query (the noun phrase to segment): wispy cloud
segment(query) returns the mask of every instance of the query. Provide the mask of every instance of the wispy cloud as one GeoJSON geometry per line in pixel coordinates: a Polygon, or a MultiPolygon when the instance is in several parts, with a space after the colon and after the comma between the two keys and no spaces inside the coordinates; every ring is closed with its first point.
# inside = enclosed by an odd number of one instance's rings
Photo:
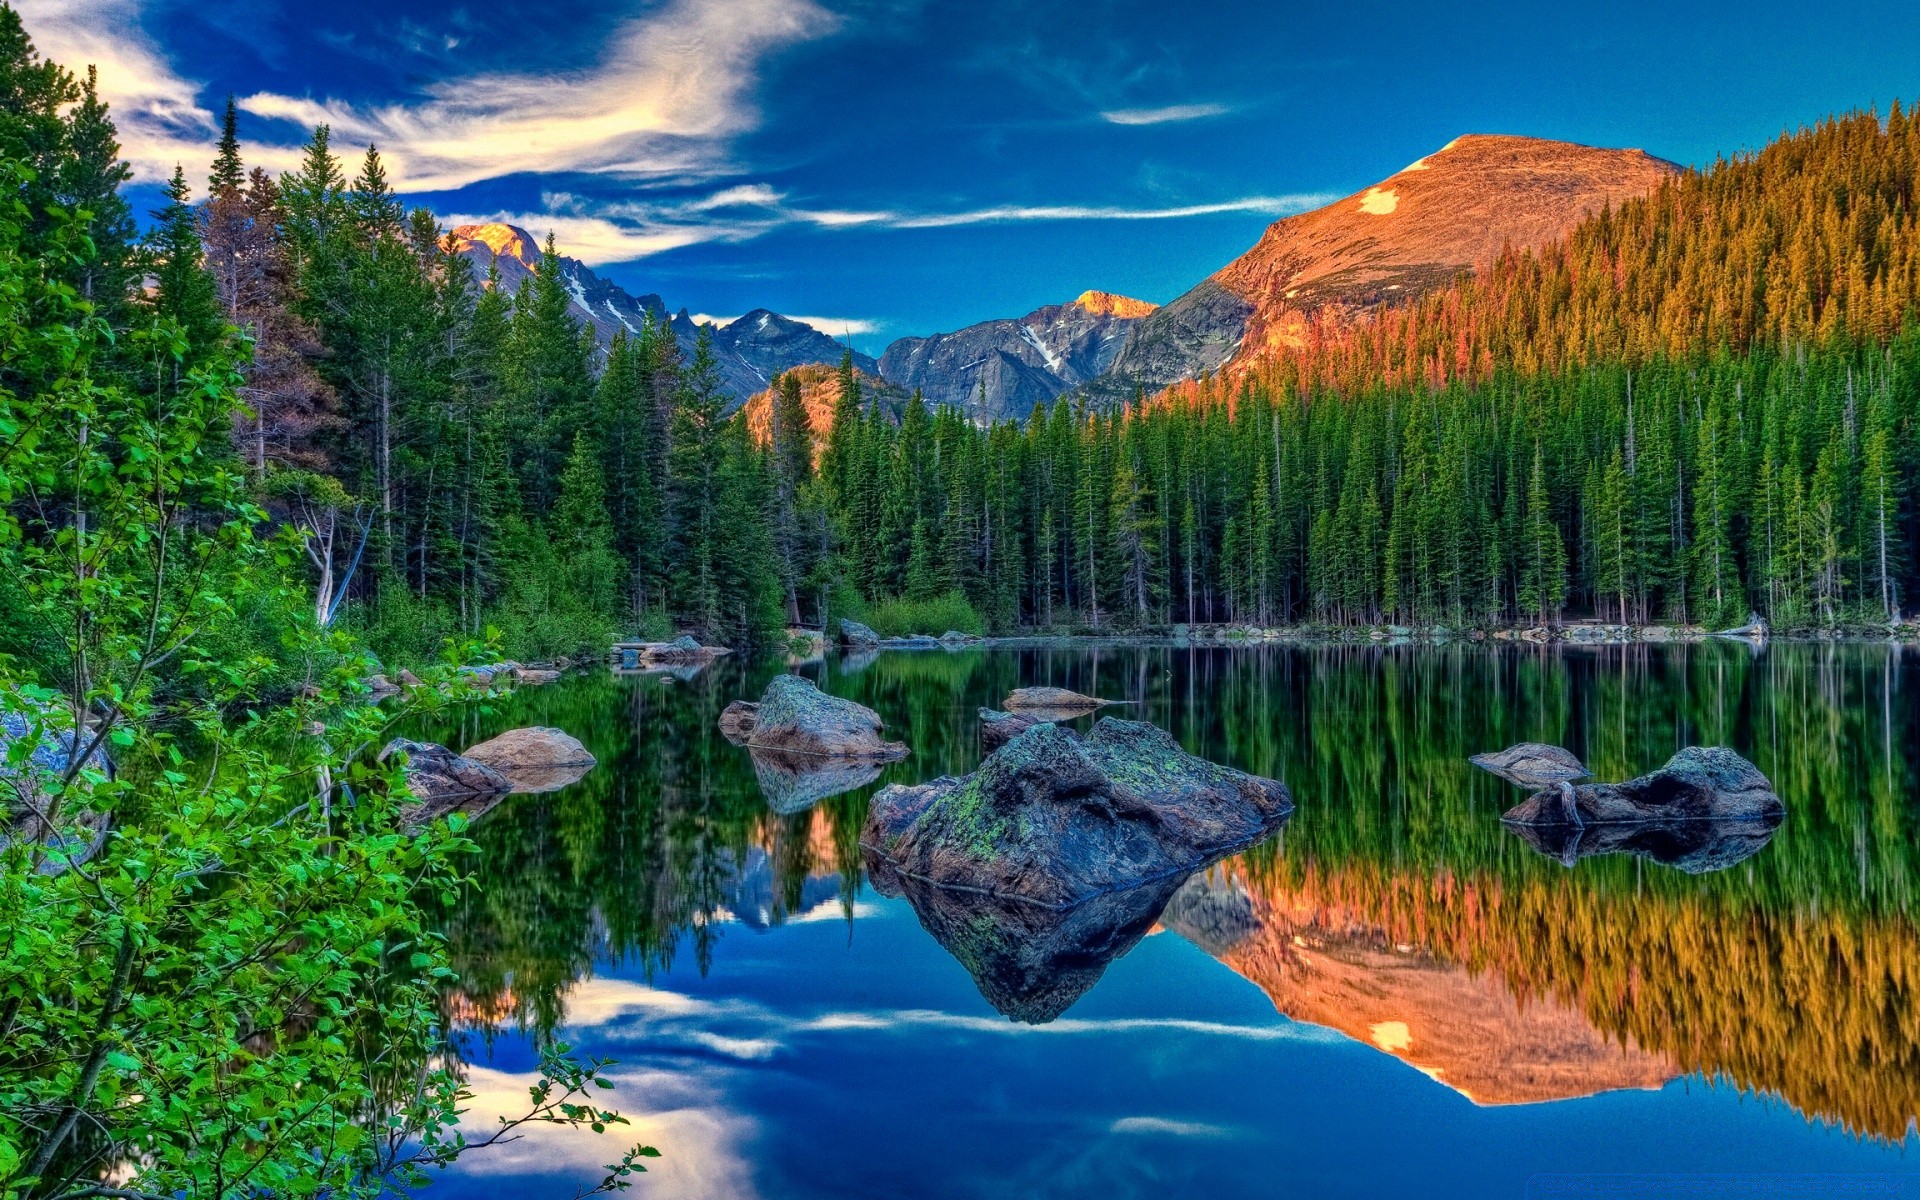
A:
{"type": "Polygon", "coordinates": [[[240,101],[247,112],[308,127],[327,123],[342,144],[379,144],[401,186],[413,190],[448,190],[511,173],[580,171],[632,176],[700,176],[729,171],[727,140],[758,123],[751,97],[763,59],[778,49],[827,34],[837,21],[811,0],[671,0],[666,6],[624,24],[605,47],[597,64],[576,70],[485,74],[433,83],[418,101],[371,106],[271,93],[258,93],[240,101]]]}
{"type": "Polygon", "coordinates": [[[1114,124],[1132,126],[1151,125],[1190,121],[1224,114],[1229,111],[1227,106],[1215,103],[1197,103],[1150,108],[1134,108],[1114,109],[1101,112],[1102,119],[1114,124]]]}
{"type": "Polygon", "coordinates": [[[791,203],[788,197],[763,183],[734,185],[705,196],[668,202],[623,200],[601,202],[573,193],[554,192],[543,195],[544,211],[449,217],[449,224],[494,221],[518,225],[541,237],[551,229],[566,252],[592,265],[628,261],[699,243],[748,241],[782,228],[855,229],[932,229],[1042,221],[1123,221],[1168,220],[1232,213],[1254,213],[1278,216],[1304,211],[1337,198],[1330,194],[1310,193],[1249,196],[1214,202],[1172,206],[1057,204],[1000,205],[945,211],[902,209],[822,209],[791,203]]]}
{"type": "Polygon", "coordinates": [[[1159,1135],[1186,1138],[1203,1138],[1212,1139],[1230,1136],[1232,1131],[1222,1126],[1212,1124],[1149,1116],[1120,1118],[1111,1124],[1109,1131],[1116,1134],[1159,1135]]]}
{"type": "Polygon", "coordinates": [[[164,180],[178,162],[194,167],[210,160],[210,147],[219,130],[215,116],[197,103],[199,85],[178,75],[157,46],[140,31],[141,0],[14,0],[15,6],[41,55],[83,76],[89,63],[98,67],[100,93],[108,103],[122,143],[122,152],[141,181],[164,180]]]}
{"type": "MultiPolygon", "coordinates": [[[[415,191],[450,190],[512,173],[578,171],[630,176],[708,177],[737,169],[729,160],[729,139],[759,124],[752,96],[764,58],[778,50],[829,33],[838,20],[811,0],[673,0],[620,26],[592,65],[538,72],[483,74],[434,82],[416,97],[378,105],[260,91],[240,100],[241,108],[257,117],[290,123],[281,139],[248,145],[250,160],[276,169],[294,166],[306,130],[330,124],[338,147],[378,144],[398,187],[415,191]]],[[[97,63],[103,94],[112,107],[126,156],[142,180],[165,178],[176,162],[199,164],[209,161],[218,119],[198,101],[202,85],[179,74],[158,45],[142,32],[140,21],[147,0],[19,0],[19,8],[42,54],[78,72],[97,63]]]]}

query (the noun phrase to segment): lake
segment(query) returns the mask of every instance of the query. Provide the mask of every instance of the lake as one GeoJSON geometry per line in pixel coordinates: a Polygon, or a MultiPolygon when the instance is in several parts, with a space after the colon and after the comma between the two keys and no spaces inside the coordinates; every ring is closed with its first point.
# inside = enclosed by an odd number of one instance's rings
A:
{"type": "MultiPolygon", "coordinates": [[[[611,1102],[662,1155],[632,1194],[650,1197],[1522,1197],[1591,1189],[1591,1176],[1785,1172],[1803,1196],[1831,1194],[1920,1171],[1920,900],[1919,657],[1881,644],[1660,646],[1185,647],[1052,644],[884,654],[797,666],[825,689],[875,708],[913,753],[869,782],[762,770],[714,728],[729,701],[754,697],[784,662],[724,660],[688,678],[593,673],[523,692],[432,735],[457,748],[518,724],[556,725],[583,739],[601,765],[564,792],[512,798],[476,824],[475,885],[444,923],[463,986],[451,1002],[480,1125],[523,1104],[543,1037],[618,1060],[611,1102]],[[1187,880],[1102,953],[1016,958],[1040,933],[978,917],[977,937],[942,945],[906,899],[882,897],[866,881],[858,837],[873,790],[971,770],[979,760],[977,708],[1033,683],[1133,701],[1117,714],[1157,723],[1195,754],[1287,783],[1297,811],[1274,838],[1187,880]],[[1777,834],[1699,844],[1653,840],[1583,857],[1565,846],[1537,849],[1498,819],[1526,794],[1465,760],[1525,739],[1563,744],[1605,781],[1648,773],[1685,745],[1730,745],[1765,771],[1789,809],[1777,834]]],[[[434,1195],[568,1196],[617,1155],[622,1135],[550,1129],[468,1157],[434,1195]]],[[[1743,1180],[1713,1194],[1762,1195],[1763,1180],[1743,1180]]]]}

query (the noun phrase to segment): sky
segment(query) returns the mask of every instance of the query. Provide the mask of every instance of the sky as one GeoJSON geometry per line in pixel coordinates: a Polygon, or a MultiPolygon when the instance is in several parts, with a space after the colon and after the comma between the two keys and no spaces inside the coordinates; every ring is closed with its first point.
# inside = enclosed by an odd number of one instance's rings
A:
{"type": "Polygon", "coordinates": [[[1807,3],[1209,3],[1133,0],[328,0],[14,0],[42,52],[77,70],[96,62],[146,209],[176,161],[202,184],[221,107],[234,96],[248,162],[285,170],[315,124],[327,123],[343,155],[377,143],[404,195],[453,223],[505,219],[545,236],[629,290],[721,319],[760,306],[802,317],[876,355],[888,340],[1024,313],[1095,288],[1165,303],[1246,249],[1272,220],[1358,191],[1465,132],[1525,134],[1643,150],[1701,166],[1831,113],[1920,97],[1920,5],[1907,0],[1807,3]]]}

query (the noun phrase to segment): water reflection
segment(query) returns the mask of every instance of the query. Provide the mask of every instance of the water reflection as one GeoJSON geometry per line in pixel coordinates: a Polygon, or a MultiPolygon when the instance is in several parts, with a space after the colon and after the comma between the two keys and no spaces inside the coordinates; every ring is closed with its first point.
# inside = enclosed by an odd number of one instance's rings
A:
{"type": "MultiPolygon", "coordinates": [[[[1114,961],[1155,937],[1182,937],[1261,989],[1285,1015],[1340,1031],[1485,1104],[1538,1101],[1703,1075],[1783,1098],[1800,1112],[1874,1137],[1903,1138],[1920,1106],[1920,943],[1911,916],[1920,869],[1915,777],[1904,750],[1920,743],[1920,694],[1907,684],[1908,653],[1889,647],[1772,645],[1591,648],[1030,648],[829,662],[810,668],[824,689],[875,708],[914,750],[847,791],[765,778],[714,726],[728,701],[757,695],[781,664],[722,661],[690,681],[598,676],[530,691],[433,739],[463,746],[512,725],[554,724],[582,738],[604,766],[553,796],[513,798],[476,826],[476,883],[444,919],[464,982],[455,1003],[469,1026],[552,1033],[578,980],[615,972],[640,978],[708,968],[720,940],[814,915],[851,921],[867,884],[858,838],[871,788],[970,772],[981,757],[978,709],[1029,683],[1127,699],[1193,753],[1289,784],[1299,809],[1283,837],[1156,896],[1130,897],[1083,927],[1042,928],[1017,915],[944,907],[901,889],[927,928],[1001,1012],[1041,1020],[1081,1003],[1114,961]],[[1623,779],[1689,745],[1730,745],[1767,775],[1791,811],[1784,826],[1625,833],[1589,827],[1569,841],[1543,841],[1499,822],[1511,792],[1467,764],[1468,754],[1529,739],[1566,747],[1603,779],[1623,779]]],[[[1220,987],[1218,978],[1182,975],[1165,987],[1220,987]]]]}

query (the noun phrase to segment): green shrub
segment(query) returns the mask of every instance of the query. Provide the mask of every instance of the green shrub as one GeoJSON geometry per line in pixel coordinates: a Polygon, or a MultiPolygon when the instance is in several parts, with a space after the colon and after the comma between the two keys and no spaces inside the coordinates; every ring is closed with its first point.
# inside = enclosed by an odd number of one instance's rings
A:
{"type": "Polygon", "coordinates": [[[985,624],[979,612],[957,590],[924,601],[898,598],[875,601],[865,606],[864,616],[857,617],[883,637],[906,636],[912,634],[927,634],[938,637],[951,629],[977,636],[984,634],[985,624]]]}

